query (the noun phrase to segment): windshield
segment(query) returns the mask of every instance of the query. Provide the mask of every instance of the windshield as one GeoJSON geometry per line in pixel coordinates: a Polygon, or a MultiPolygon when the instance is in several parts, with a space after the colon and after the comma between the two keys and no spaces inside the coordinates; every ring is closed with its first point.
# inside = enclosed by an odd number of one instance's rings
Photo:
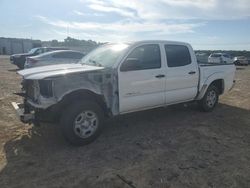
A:
{"type": "Polygon", "coordinates": [[[79,63],[97,66],[106,67],[112,67],[116,62],[120,56],[125,50],[128,46],[127,44],[112,44],[108,45],[105,45],[98,48],[94,50],[81,59],[79,63]]]}
{"type": "Polygon", "coordinates": [[[34,48],[32,49],[27,53],[31,54],[35,53],[35,51],[39,48],[34,48]]]}

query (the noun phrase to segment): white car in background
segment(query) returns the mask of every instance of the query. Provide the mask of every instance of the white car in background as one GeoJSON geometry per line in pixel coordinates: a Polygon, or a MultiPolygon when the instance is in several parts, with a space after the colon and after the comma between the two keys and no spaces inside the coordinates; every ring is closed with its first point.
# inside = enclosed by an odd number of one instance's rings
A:
{"type": "Polygon", "coordinates": [[[233,59],[232,58],[229,54],[223,53],[212,53],[208,58],[208,62],[211,63],[231,63],[229,64],[233,63],[233,59]]]}
{"type": "Polygon", "coordinates": [[[25,69],[28,68],[43,66],[59,64],[63,64],[68,63],[66,64],[72,63],[76,63],[81,59],[82,59],[85,54],[81,52],[70,50],[59,50],[55,51],[46,53],[36,56],[31,57],[27,57],[26,60],[24,67],[25,69]]]}

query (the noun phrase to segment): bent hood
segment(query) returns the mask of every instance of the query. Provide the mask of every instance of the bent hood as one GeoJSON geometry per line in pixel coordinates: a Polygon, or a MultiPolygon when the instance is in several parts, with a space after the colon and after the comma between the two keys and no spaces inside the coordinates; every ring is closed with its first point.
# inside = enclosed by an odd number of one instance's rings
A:
{"type": "Polygon", "coordinates": [[[27,69],[19,71],[18,72],[19,75],[23,76],[24,79],[28,79],[37,80],[46,78],[51,77],[65,75],[74,73],[87,72],[93,71],[100,70],[104,69],[104,67],[93,66],[89,65],[83,65],[78,63],[76,64],[62,64],[56,65],[42,66],[40,67],[27,69]]]}

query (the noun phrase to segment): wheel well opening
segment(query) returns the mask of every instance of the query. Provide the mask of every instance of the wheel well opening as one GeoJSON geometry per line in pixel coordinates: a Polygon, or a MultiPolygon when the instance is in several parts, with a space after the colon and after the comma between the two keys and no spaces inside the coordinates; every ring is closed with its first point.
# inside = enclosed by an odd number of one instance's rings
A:
{"type": "Polygon", "coordinates": [[[214,81],[210,84],[213,85],[218,89],[220,95],[223,94],[224,90],[224,83],[223,79],[219,79],[214,81]]]}
{"type": "Polygon", "coordinates": [[[103,96],[99,95],[87,90],[82,90],[78,91],[75,91],[71,93],[70,93],[63,97],[63,99],[59,102],[58,106],[58,110],[57,115],[58,113],[58,119],[62,113],[62,111],[75,101],[88,100],[88,101],[91,100],[97,103],[102,109],[106,117],[107,115],[108,117],[109,112],[103,96]]]}

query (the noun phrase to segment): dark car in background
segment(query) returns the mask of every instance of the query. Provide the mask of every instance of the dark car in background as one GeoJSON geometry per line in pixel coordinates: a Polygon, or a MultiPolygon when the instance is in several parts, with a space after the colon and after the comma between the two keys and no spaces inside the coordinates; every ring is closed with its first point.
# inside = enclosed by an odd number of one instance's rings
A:
{"type": "Polygon", "coordinates": [[[47,52],[58,50],[67,50],[66,48],[54,47],[37,47],[39,48],[35,48],[31,49],[28,53],[16,54],[14,54],[10,56],[10,62],[15,65],[20,69],[23,69],[24,67],[25,62],[27,57],[34,56],[47,52]]]}

